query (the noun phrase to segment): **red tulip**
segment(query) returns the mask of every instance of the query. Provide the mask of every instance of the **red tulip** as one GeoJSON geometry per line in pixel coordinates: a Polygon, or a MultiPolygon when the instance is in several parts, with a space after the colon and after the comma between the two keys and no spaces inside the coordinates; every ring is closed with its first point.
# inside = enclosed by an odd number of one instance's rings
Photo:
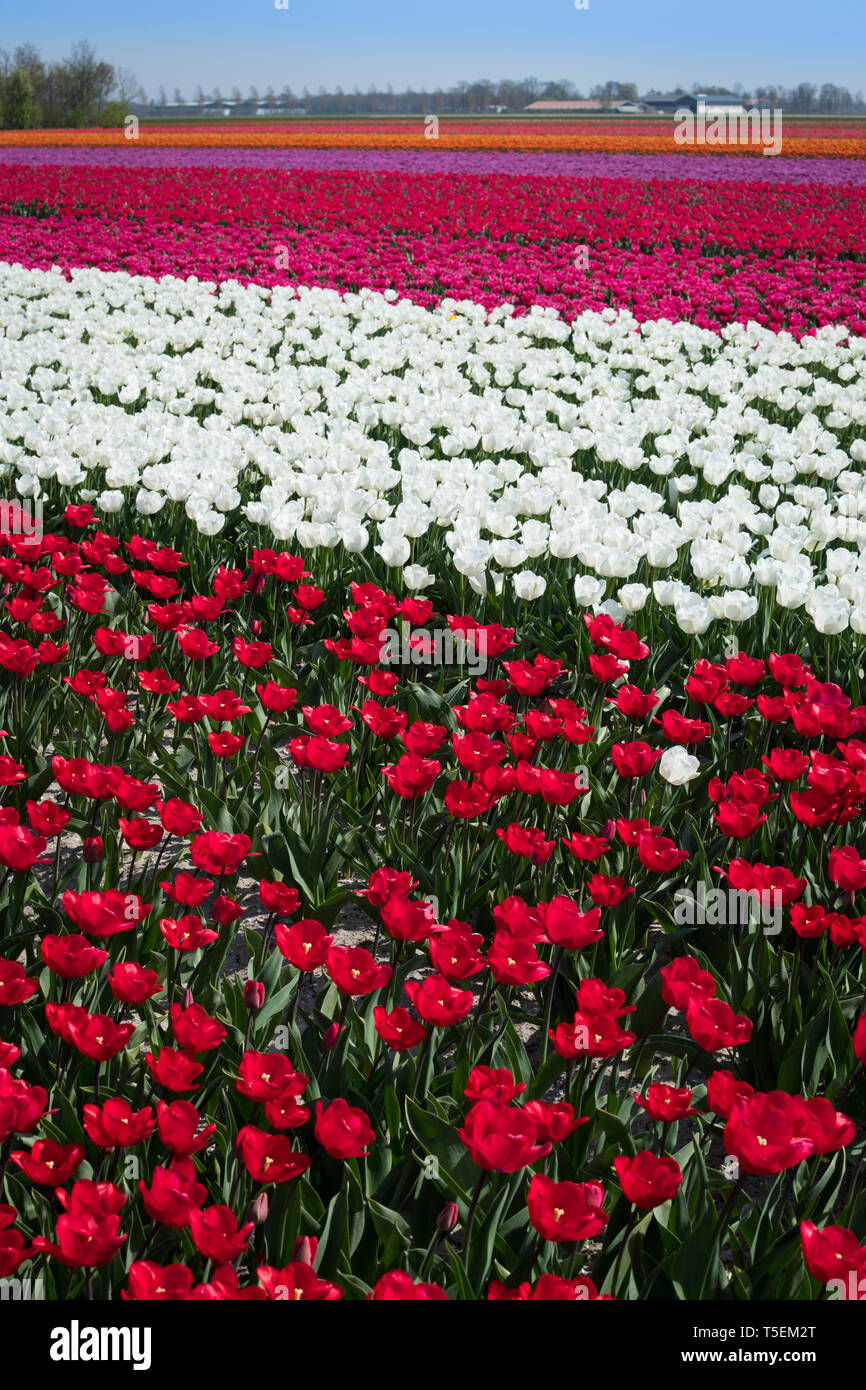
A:
{"type": "Polygon", "coordinates": [[[552,1147],[549,1141],[539,1143],[537,1126],[530,1116],[522,1110],[483,1099],[474,1105],[469,1112],[459,1135],[477,1166],[487,1171],[515,1172],[545,1157],[552,1147]]]}
{"type": "Polygon", "coordinates": [[[641,1210],[649,1210],[671,1199],[676,1193],[682,1181],[683,1173],[673,1158],[665,1157],[658,1158],[648,1151],[642,1151],[632,1158],[620,1156],[613,1161],[626,1199],[641,1210]]]}
{"type": "Polygon", "coordinates": [[[262,1183],[276,1183],[289,1181],[301,1175],[310,1166],[310,1160],[306,1155],[293,1151],[291,1140],[279,1135],[271,1135],[248,1124],[238,1133],[237,1146],[241,1159],[254,1181],[262,1183]]]}
{"type": "Polygon", "coordinates": [[[543,1174],[535,1174],[530,1183],[527,1202],[531,1224],[547,1240],[558,1242],[581,1241],[598,1235],[607,1224],[608,1216],[603,1210],[604,1188],[600,1182],[555,1182],[543,1174]]]}
{"type": "Polygon", "coordinates": [[[13,1007],[23,1002],[35,994],[39,987],[37,980],[27,977],[24,967],[16,961],[0,959],[0,1007],[13,1007]]]}
{"type": "Polygon", "coordinates": [[[192,1213],[203,1205],[208,1195],[207,1188],[196,1180],[195,1165],[190,1157],[175,1157],[168,1168],[158,1167],[153,1170],[150,1189],[142,1179],[138,1184],[145,1210],[152,1219],[176,1229],[184,1229],[190,1226],[192,1213]]]}
{"type": "Polygon", "coordinates": [[[360,1109],[350,1106],[344,1099],[336,1098],[325,1108],[324,1102],[319,1101],[316,1106],[315,1136],[331,1157],[343,1160],[354,1157],[366,1157],[369,1151],[368,1147],[375,1139],[375,1133],[369,1124],[367,1116],[360,1109]]]}
{"type": "Polygon", "coordinates": [[[207,1125],[199,1132],[200,1114],[190,1102],[182,1100],[175,1100],[169,1103],[159,1101],[157,1107],[157,1120],[159,1137],[162,1143],[177,1156],[186,1157],[205,1148],[216,1129],[214,1124],[207,1125]]]}
{"type": "Polygon", "coordinates": [[[36,1140],[29,1151],[13,1150],[9,1156],[31,1182],[56,1188],[67,1182],[79,1167],[85,1155],[84,1146],[75,1144],[62,1145],[50,1138],[36,1140]]]}
{"type": "Polygon", "coordinates": [[[434,1026],[445,1027],[452,1025],[465,1018],[473,1006],[474,996],[470,990],[461,990],[451,986],[447,980],[437,974],[427,975],[423,983],[416,980],[407,980],[405,986],[406,992],[417,1012],[424,1021],[434,1026]]]}
{"type": "Polygon", "coordinates": [[[269,1299],[273,1301],[337,1301],[343,1297],[342,1291],[337,1285],[318,1278],[310,1264],[302,1262],[296,1262],[279,1269],[264,1264],[257,1267],[257,1276],[269,1299]]]}
{"type": "Polygon", "coordinates": [[[824,1284],[836,1279],[847,1280],[852,1271],[859,1280],[866,1275],[866,1245],[861,1245],[855,1235],[845,1227],[830,1225],[819,1228],[810,1221],[802,1221],[800,1228],[802,1246],[806,1264],[810,1274],[824,1284]]]}
{"type": "Polygon", "coordinates": [[[399,1052],[410,1050],[422,1042],[427,1035],[426,1030],[418,1021],[413,1019],[405,1008],[398,1007],[389,1012],[382,1006],[374,1006],[374,1027],[378,1035],[391,1050],[399,1052]]]}
{"type": "Polygon", "coordinates": [[[696,1042],[708,1052],[741,1045],[749,1041],[753,1026],[748,1018],[737,1015],[723,1000],[698,996],[691,999],[686,1007],[686,1021],[689,1032],[696,1042]]]}
{"type": "Polygon", "coordinates": [[[367,1298],[374,1301],[447,1301],[447,1293],[437,1284],[420,1282],[415,1283],[410,1274],[395,1270],[382,1275],[367,1298]]]}
{"type": "Polygon", "coordinates": [[[742,1170],[750,1174],[775,1174],[795,1165],[815,1153],[815,1142],[806,1131],[807,1114],[802,1102],[781,1090],[734,1101],[724,1132],[725,1150],[737,1159],[742,1170]]]}
{"type": "Polygon", "coordinates": [[[89,1139],[99,1147],[110,1149],[132,1147],[148,1138],[154,1127],[153,1111],[148,1105],[136,1113],[122,1097],[107,1099],[102,1107],[87,1103],[83,1108],[83,1125],[89,1139]]]}
{"type": "Polygon", "coordinates": [[[348,948],[332,945],[329,949],[326,966],[328,973],[341,992],[351,995],[361,995],[374,992],[388,983],[392,973],[391,967],[385,964],[378,964],[370,953],[364,947],[348,948]]]}
{"type": "Polygon", "coordinates": [[[183,1051],[176,1051],[170,1047],[164,1045],[157,1056],[150,1052],[146,1053],[146,1061],[153,1077],[157,1084],[172,1092],[181,1092],[195,1089],[204,1070],[203,1066],[183,1051]]]}
{"type": "Polygon", "coordinates": [[[244,1252],[255,1225],[251,1221],[239,1228],[236,1216],[229,1207],[217,1205],[191,1212],[189,1225],[192,1238],[196,1247],[204,1257],[222,1263],[237,1260],[244,1252]]]}

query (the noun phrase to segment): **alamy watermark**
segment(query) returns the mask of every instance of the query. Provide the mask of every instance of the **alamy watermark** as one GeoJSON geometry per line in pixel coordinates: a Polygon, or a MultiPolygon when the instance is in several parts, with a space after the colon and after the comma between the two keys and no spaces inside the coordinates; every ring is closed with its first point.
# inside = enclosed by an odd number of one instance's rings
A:
{"type": "Polygon", "coordinates": [[[724,889],[698,882],[696,895],[690,888],[677,889],[674,894],[676,905],[672,914],[677,925],[701,925],[746,926],[760,923],[766,936],[777,936],[782,930],[783,895],[780,889],[724,889]]]}
{"type": "Polygon", "coordinates": [[[52,1329],[49,1356],[55,1362],[95,1361],[100,1362],[131,1362],[133,1371],[147,1371],[152,1365],[152,1330],[148,1327],[81,1326],[79,1320],[72,1320],[69,1326],[59,1326],[52,1329]]]}
{"type": "Polygon", "coordinates": [[[0,499],[0,533],[7,535],[19,535],[28,539],[41,540],[43,535],[43,507],[42,498],[26,499],[22,502],[17,499],[0,499]]]}
{"type": "Polygon", "coordinates": [[[487,669],[487,635],[484,629],[471,630],[468,636],[447,627],[430,629],[418,627],[413,630],[408,622],[402,622],[400,630],[389,627],[384,630],[384,643],[380,660],[383,665],[442,666],[465,665],[473,676],[483,675],[487,669]]]}
{"type": "Polygon", "coordinates": [[[829,1295],[843,1301],[866,1301],[866,1277],[860,1278],[856,1269],[850,1269],[846,1280],[840,1277],[830,1279],[826,1286],[829,1295]]]}
{"type": "Polygon", "coordinates": [[[7,1277],[0,1279],[0,1301],[44,1301],[45,1297],[43,1280],[39,1277],[34,1279],[28,1278],[7,1277]]]}
{"type": "Polygon", "coordinates": [[[778,156],[782,149],[782,108],[755,108],[748,112],[744,108],[726,110],[707,105],[703,97],[698,97],[696,113],[682,107],[675,112],[676,127],[673,140],[679,145],[719,146],[738,145],[761,145],[764,156],[778,156]]]}

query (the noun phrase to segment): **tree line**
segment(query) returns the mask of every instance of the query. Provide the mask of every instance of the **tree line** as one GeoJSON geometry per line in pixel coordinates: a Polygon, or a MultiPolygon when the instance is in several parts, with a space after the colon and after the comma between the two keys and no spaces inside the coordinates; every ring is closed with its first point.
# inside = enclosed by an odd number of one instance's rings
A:
{"type": "Polygon", "coordinates": [[[99,59],[89,43],[83,41],[74,45],[69,57],[59,62],[45,62],[33,44],[22,45],[11,54],[0,48],[0,126],[5,129],[62,128],[121,124],[131,102],[142,92],[134,76],[99,59]]]}
{"type": "MultiPolygon", "coordinates": [[[[625,100],[639,100],[638,86],[633,82],[610,81],[592,86],[586,94],[568,80],[544,82],[532,77],[517,80],[461,82],[455,86],[396,91],[392,88],[345,91],[341,86],[330,92],[321,87],[314,94],[305,86],[299,94],[288,84],[280,89],[251,86],[245,96],[237,86],[229,90],[216,86],[208,92],[199,84],[189,101],[177,87],[171,100],[161,87],[156,98],[145,99],[145,107],[153,116],[184,108],[192,114],[201,113],[210,105],[226,105],[239,114],[252,114],[261,109],[286,109],[312,115],[378,115],[475,114],[498,109],[508,112],[520,112],[535,101],[597,99],[606,110],[625,100]]],[[[847,88],[829,84],[801,83],[791,88],[776,84],[755,87],[749,95],[795,114],[866,114],[866,101],[861,90],[852,95],[847,88]]],[[[678,87],[677,92],[743,95],[744,89],[739,82],[730,87],[694,82],[689,89],[678,87]]]]}
{"type": "MultiPolygon", "coordinates": [[[[61,62],[44,61],[35,45],[25,44],[10,54],[0,48],[0,127],[7,129],[119,126],[128,112],[157,116],[185,112],[198,115],[213,105],[230,107],[235,114],[253,114],[261,110],[289,110],[311,115],[377,115],[475,114],[493,110],[520,112],[537,100],[584,100],[584,93],[567,79],[543,82],[533,76],[517,80],[459,82],[456,86],[394,91],[394,87],[327,91],[321,86],[315,94],[305,87],[298,94],[287,84],[279,90],[251,86],[245,96],[237,85],[225,93],[218,85],[208,92],[199,84],[188,101],[178,87],[170,100],[164,86],[150,98],[130,70],[100,60],[88,42],[75,43],[70,56],[61,62]]],[[[755,87],[750,95],[796,114],[866,114],[863,93],[831,84],[802,83],[790,88],[775,84],[755,87]]],[[[592,86],[587,94],[608,109],[621,101],[639,99],[638,86],[632,82],[609,81],[592,86]]],[[[730,90],[739,96],[744,92],[740,83],[729,89],[705,83],[692,83],[691,92],[711,95],[730,90]]]]}

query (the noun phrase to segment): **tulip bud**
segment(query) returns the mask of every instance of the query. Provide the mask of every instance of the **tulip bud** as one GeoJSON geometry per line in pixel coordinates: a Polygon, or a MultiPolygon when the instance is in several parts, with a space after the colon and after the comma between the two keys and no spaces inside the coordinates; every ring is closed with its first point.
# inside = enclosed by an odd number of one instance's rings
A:
{"type": "Polygon", "coordinates": [[[260,636],[262,629],[262,622],[258,619],[254,619],[250,625],[252,635],[257,638],[260,636]]]}
{"type": "Polygon", "coordinates": [[[604,836],[609,839],[613,837],[616,833],[616,822],[609,818],[606,822],[604,830],[604,836]]]}
{"type": "Polygon", "coordinates": [[[245,986],[244,993],[244,1000],[246,1008],[251,1012],[258,1012],[264,1005],[266,993],[264,984],[254,980],[248,980],[245,986]]]}
{"type": "Polygon", "coordinates": [[[101,859],[103,852],[103,839],[99,836],[86,838],[84,841],[82,855],[84,862],[89,863],[93,863],[97,862],[101,859]]]}
{"type": "Polygon", "coordinates": [[[246,1213],[246,1220],[254,1222],[257,1225],[262,1225],[266,1222],[269,1212],[269,1203],[268,1196],[266,1191],[261,1191],[248,1205],[246,1213]]]}
{"type": "Polygon", "coordinates": [[[341,1030],[340,1026],[337,1022],[333,1022],[329,1027],[323,1036],[321,1045],[324,1050],[329,1051],[333,1050],[337,1044],[341,1030]]]}
{"type": "Polygon", "coordinates": [[[315,1237],[302,1236],[296,1240],[292,1255],[292,1262],[305,1264],[313,1267],[316,1258],[318,1242],[315,1237]]]}
{"type": "Polygon", "coordinates": [[[183,1002],[183,1007],[184,1011],[190,1008],[195,1002],[194,996],[191,990],[187,988],[184,993],[183,1002]]]}
{"type": "Polygon", "coordinates": [[[438,1229],[442,1232],[447,1234],[454,1230],[458,1223],[459,1217],[459,1211],[456,1203],[450,1201],[442,1210],[439,1214],[436,1222],[438,1229]]]}

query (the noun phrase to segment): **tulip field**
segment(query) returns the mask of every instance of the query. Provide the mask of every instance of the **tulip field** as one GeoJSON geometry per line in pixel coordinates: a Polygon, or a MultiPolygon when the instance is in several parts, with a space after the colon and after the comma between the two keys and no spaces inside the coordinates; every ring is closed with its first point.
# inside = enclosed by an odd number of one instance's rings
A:
{"type": "Polygon", "coordinates": [[[183,126],[149,132],[3,132],[0,153],[0,1280],[37,1283],[48,1301],[841,1301],[866,1297],[866,127],[806,122],[778,159],[740,150],[682,152],[646,124],[456,123],[433,149],[420,123],[183,126]]]}

